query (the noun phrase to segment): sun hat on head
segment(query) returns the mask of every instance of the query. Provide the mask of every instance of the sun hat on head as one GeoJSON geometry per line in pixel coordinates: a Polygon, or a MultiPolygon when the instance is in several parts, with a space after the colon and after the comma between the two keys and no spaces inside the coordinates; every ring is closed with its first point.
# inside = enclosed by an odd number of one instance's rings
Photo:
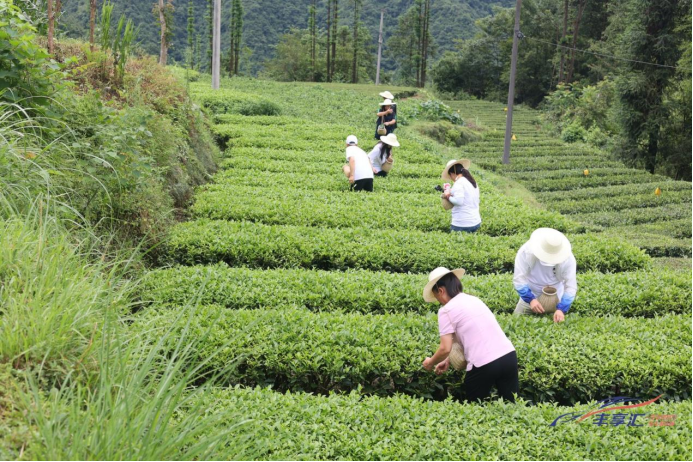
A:
{"type": "Polygon", "coordinates": [[[447,164],[441,175],[441,179],[448,181],[452,181],[452,179],[448,173],[449,169],[456,165],[461,165],[464,169],[469,169],[471,162],[469,159],[461,159],[457,160],[450,160],[447,164]]]}
{"type": "Polygon", "coordinates": [[[395,134],[394,133],[390,133],[389,135],[383,136],[380,137],[381,142],[382,142],[393,147],[399,147],[400,145],[395,134]]]}
{"type": "Polygon", "coordinates": [[[393,105],[393,101],[390,99],[386,99],[381,103],[378,105],[383,106],[389,106],[393,105]]]}
{"type": "Polygon", "coordinates": [[[378,94],[383,98],[392,100],[394,99],[394,95],[390,92],[388,91],[384,91],[378,94]]]}
{"type": "Polygon", "coordinates": [[[354,135],[349,135],[346,139],[346,144],[349,145],[357,145],[358,143],[357,137],[354,135]]]}
{"type": "Polygon", "coordinates": [[[438,267],[429,273],[428,282],[423,290],[423,298],[425,302],[430,303],[437,301],[433,294],[432,290],[436,283],[443,277],[450,273],[455,274],[459,279],[465,274],[465,270],[460,268],[461,269],[450,270],[444,267],[438,267]]]}
{"type": "Polygon", "coordinates": [[[571,256],[572,250],[571,244],[564,234],[552,228],[538,228],[532,234],[529,241],[530,248],[532,252],[538,259],[541,263],[550,266],[556,265],[564,262],[571,256]]]}

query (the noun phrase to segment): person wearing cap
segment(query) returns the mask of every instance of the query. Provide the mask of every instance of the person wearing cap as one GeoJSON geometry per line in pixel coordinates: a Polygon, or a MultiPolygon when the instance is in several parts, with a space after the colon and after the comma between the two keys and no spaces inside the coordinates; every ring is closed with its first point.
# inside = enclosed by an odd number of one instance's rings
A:
{"type": "Polygon", "coordinates": [[[348,173],[348,177],[354,191],[373,191],[373,180],[375,171],[368,156],[358,145],[358,141],[356,135],[349,135],[346,140],[346,158],[349,163],[347,172],[347,166],[345,166],[345,173],[348,173]]]}
{"type": "Polygon", "coordinates": [[[376,123],[375,139],[379,140],[382,135],[378,134],[378,127],[381,123],[385,126],[386,130],[386,135],[393,133],[396,127],[396,111],[394,108],[394,102],[390,99],[386,99],[380,104],[381,110],[377,113],[378,117],[376,123]]]}
{"type": "Polygon", "coordinates": [[[490,397],[493,386],[504,400],[514,402],[514,394],[519,393],[518,366],[517,355],[514,347],[503,331],[490,309],[478,298],[464,293],[460,279],[465,273],[464,269],[449,270],[443,267],[438,267],[429,274],[428,281],[423,290],[424,302],[431,303],[437,301],[442,305],[438,312],[438,324],[440,339],[440,345],[435,353],[423,361],[423,367],[430,371],[435,368],[436,374],[441,374],[448,370],[450,364],[449,355],[454,340],[461,344],[467,364],[464,382],[466,399],[470,401],[482,400],[490,397]]]}
{"type": "Polygon", "coordinates": [[[515,260],[513,284],[520,297],[514,312],[515,315],[534,314],[553,314],[554,322],[562,322],[575,298],[577,291],[576,268],[576,260],[573,254],[569,240],[559,231],[549,228],[539,228],[532,233],[529,241],[522,245],[518,252],[515,260]],[[545,310],[537,298],[547,286],[554,287],[559,301],[554,311],[545,310]]]}
{"type": "Polygon", "coordinates": [[[400,145],[395,134],[391,133],[388,135],[380,137],[380,142],[376,144],[376,145],[369,154],[370,159],[376,176],[386,177],[388,172],[383,169],[384,165],[393,163],[392,152],[392,147],[399,147],[400,145]]]}
{"type": "Polygon", "coordinates": [[[442,180],[453,182],[452,188],[443,192],[442,197],[448,200],[452,205],[451,214],[452,218],[451,227],[451,231],[456,232],[475,232],[481,227],[481,218],[479,209],[480,199],[480,195],[478,185],[468,169],[471,163],[468,159],[462,159],[458,160],[452,160],[448,162],[441,175],[442,180]]]}

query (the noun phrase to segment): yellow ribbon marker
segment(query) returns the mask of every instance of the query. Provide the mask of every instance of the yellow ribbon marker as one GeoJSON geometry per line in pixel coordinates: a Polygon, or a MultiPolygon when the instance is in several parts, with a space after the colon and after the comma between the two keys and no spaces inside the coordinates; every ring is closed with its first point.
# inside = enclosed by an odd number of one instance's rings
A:
{"type": "Polygon", "coordinates": [[[504,112],[507,112],[508,110],[508,109],[506,106],[504,109],[504,112]]]}
{"type": "Polygon", "coordinates": [[[590,172],[589,171],[588,169],[584,169],[583,172],[584,176],[588,176],[590,172]]]}
{"type": "Polygon", "coordinates": [[[513,140],[511,141],[516,141],[517,139],[515,135],[516,134],[513,134],[511,139],[513,140]]]}
{"type": "Polygon", "coordinates": [[[661,190],[658,186],[655,190],[654,194],[657,196],[660,196],[661,194],[661,190]]]}

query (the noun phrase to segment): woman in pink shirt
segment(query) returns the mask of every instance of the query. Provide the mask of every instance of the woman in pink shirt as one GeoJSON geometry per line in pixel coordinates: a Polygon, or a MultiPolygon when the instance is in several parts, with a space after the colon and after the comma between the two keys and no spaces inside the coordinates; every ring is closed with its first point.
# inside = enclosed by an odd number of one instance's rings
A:
{"type": "Polygon", "coordinates": [[[432,357],[427,357],[422,364],[425,369],[431,371],[435,367],[436,374],[442,374],[449,369],[449,355],[454,340],[461,344],[468,364],[464,382],[467,401],[482,400],[491,396],[491,391],[494,386],[504,400],[514,402],[514,397],[519,391],[517,356],[514,347],[504,333],[490,309],[478,298],[463,293],[463,288],[459,278],[465,273],[463,269],[451,271],[445,268],[437,268],[429,274],[429,281],[423,292],[425,302],[439,302],[442,306],[438,313],[440,345],[432,357]]]}

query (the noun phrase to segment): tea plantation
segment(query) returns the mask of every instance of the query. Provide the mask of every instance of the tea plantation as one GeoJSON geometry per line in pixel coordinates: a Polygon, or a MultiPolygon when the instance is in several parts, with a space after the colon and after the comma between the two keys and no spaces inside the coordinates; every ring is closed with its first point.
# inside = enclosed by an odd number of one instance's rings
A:
{"type": "MultiPolygon", "coordinates": [[[[162,251],[165,267],[147,274],[140,295],[144,306],[131,328],[179,332],[206,340],[196,346],[189,359],[227,384],[190,405],[212,415],[224,410],[257,429],[251,442],[240,431],[227,435],[229,446],[250,447],[268,459],[689,459],[691,452],[691,272],[691,185],[629,168],[590,147],[566,144],[541,130],[534,111],[517,109],[511,165],[501,165],[504,106],[485,102],[454,102],[466,122],[481,128],[479,140],[453,150],[420,135],[410,126],[400,126],[393,170],[387,178],[375,178],[375,193],[351,193],[342,172],[345,136],[355,134],[366,151],[374,146],[375,112],[379,98],[374,86],[291,84],[236,78],[223,80],[221,91],[212,92],[207,81],[190,83],[193,100],[208,111],[224,158],[213,182],[197,191],[189,220],[176,226],[162,251]],[[422,369],[421,363],[437,346],[436,306],[424,304],[420,295],[429,271],[438,266],[465,267],[464,289],[486,302],[517,349],[520,371],[520,399],[516,405],[497,401],[483,405],[464,402],[461,372],[437,376],[422,369]],[[554,324],[550,318],[511,316],[517,299],[511,280],[515,253],[537,227],[554,227],[569,235],[578,264],[578,296],[564,323],[554,324]],[[448,234],[450,214],[442,210],[435,187],[447,159],[469,157],[481,191],[482,228],[478,234],[448,234]],[[678,416],[675,426],[626,426],[597,426],[590,420],[549,426],[559,415],[595,409],[594,401],[618,395],[649,399],[663,395],[641,412],[678,416]],[[526,198],[507,192],[528,189],[526,198]]],[[[424,99],[409,88],[390,88],[399,101],[398,111],[405,115],[424,99]]]]}

